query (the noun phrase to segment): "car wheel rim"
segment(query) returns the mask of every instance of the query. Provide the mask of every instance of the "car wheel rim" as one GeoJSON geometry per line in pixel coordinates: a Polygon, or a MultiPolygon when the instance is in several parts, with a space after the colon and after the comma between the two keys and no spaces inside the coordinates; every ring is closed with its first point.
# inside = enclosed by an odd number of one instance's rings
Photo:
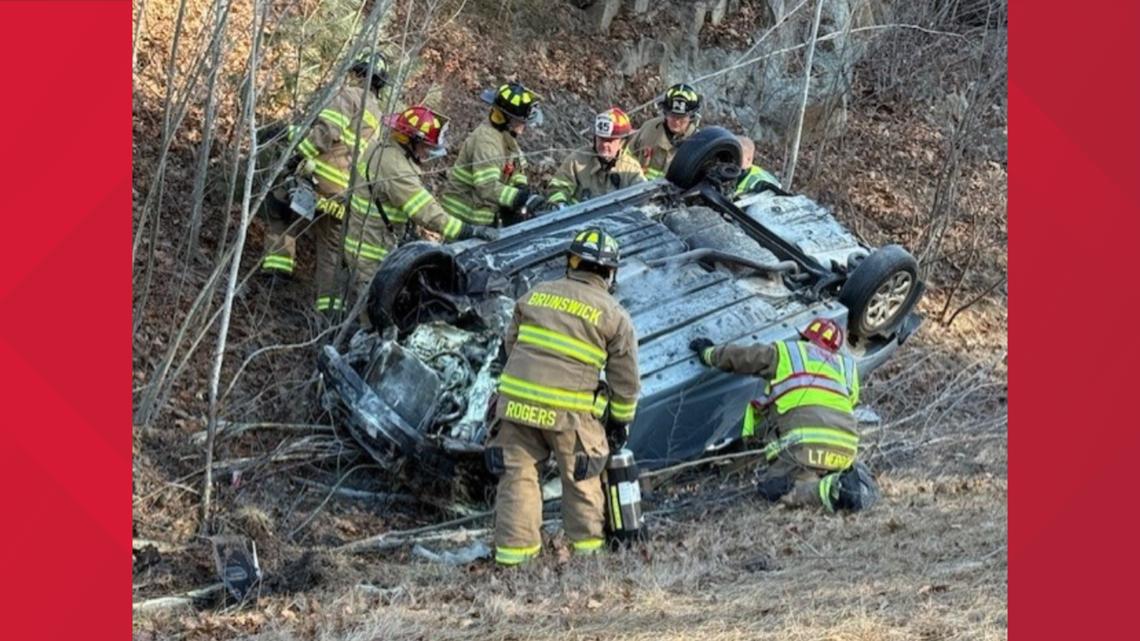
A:
{"type": "Polygon", "coordinates": [[[879,329],[894,320],[905,304],[913,288],[914,280],[911,274],[906,271],[900,271],[887,278],[876,290],[868,303],[864,316],[866,326],[871,330],[879,329]]]}

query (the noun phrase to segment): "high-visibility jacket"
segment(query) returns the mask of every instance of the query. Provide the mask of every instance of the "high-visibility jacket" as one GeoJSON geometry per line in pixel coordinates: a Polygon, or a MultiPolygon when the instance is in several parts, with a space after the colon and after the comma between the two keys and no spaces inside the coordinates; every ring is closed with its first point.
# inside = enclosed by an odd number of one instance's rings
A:
{"type": "Polygon", "coordinates": [[[460,234],[464,223],[445,212],[423,185],[421,167],[412,161],[405,149],[393,141],[376,142],[366,152],[365,160],[358,164],[359,177],[353,199],[367,200],[373,207],[369,213],[363,214],[354,209],[348,220],[349,227],[345,239],[345,252],[350,264],[356,264],[357,260],[380,262],[404,238],[407,224],[411,223],[441,234],[445,240],[453,240],[460,234]]]}
{"type": "Polygon", "coordinates": [[[739,196],[754,191],[763,183],[769,183],[779,187],[781,182],[772,174],[756,165],[752,165],[742,174],[738,180],[734,195],[739,196]]]}
{"type": "Polygon", "coordinates": [[[551,193],[547,201],[553,204],[565,203],[572,204],[593,198],[646,180],[640,166],[624,148],[612,166],[604,166],[593,149],[586,148],[574,151],[565,159],[550,181],[551,193]]]}
{"type": "Polygon", "coordinates": [[[582,418],[601,417],[608,407],[612,420],[627,423],[634,419],[640,389],[636,334],[630,317],[608,291],[605,280],[593,273],[571,270],[562,279],[541,283],[518,300],[504,342],[509,357],[499,380],[499,399],[495,412],[499,418],[533,427],[561,431],[580,425],[582,418]],[[609,398],[598,390],[602,372],[609,387],[609,398]]]}
{"type": "Polygon", "coordinates": [[[440,202],[448,213],[468,223],[479,225],[491,225],[495,223],[500,207],[509,208],[518,196],[519,187],[527,185],[526,164],[518,143],[507,131],[498,129],[489,122],[485,122],[474,129],[461,146],[448,177],[448,182],[441,195],[440,202]]]}
{"type": "Polygon", "coordinates": [[[765,454],[770,461],[786,451],[807,465],[822,469],[845,469],[855,460],[858,444],[853,408],[859,401],[859,379],[855,362],[850,356],[829,352],[806,341],[791,340],[765,345],[724,345],[710,348],[705,360],[722,370],[757,375],[769,381],[762,395],[748,404],[743,421],[743,436],[753,436],[760,422],[766,417],[774,423],[775,437],[766,445],[765,454]]]}
{"type": "Polygon", "coordinates": [[[681,142],[693,134],[697,129],[695,118],[683,135],[675,136],[671,141],[666,130],[665,116],[659,116],[644,123],[630,139],[629,146],[634,156],[642,166],[643,172],[647,180],[653,180],[664,176],[681,142]]]}
{"type": "MultiPolygon", "coordinates": [[[[318,197],[317,209],[343,219],[345,205],[343,197],[349,183],[354,150],[362,154],[380,131],[381,107],[371,91],[347,82],[320,111],[314,123],[297,144],[296,151],[304,160],[297,170],[312,177],[318,197]]],[[[366,199],[354,199],[351,206],[356,210],[367,212],[370,206],[366,199]]],[[[303,133],[295,124],[289,130],[290,141],[303,133]]],[[[363,182],[358,175],[357,182],[363,182]]]]}

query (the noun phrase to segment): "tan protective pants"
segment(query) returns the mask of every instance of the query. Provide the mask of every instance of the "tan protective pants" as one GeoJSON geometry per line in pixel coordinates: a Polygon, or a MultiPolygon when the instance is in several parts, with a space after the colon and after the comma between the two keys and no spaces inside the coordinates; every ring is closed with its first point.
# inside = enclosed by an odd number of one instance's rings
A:
{"type": "Polygon", "coordinates": [[[320,213],[314,222],[301,221],[289,229],[290,225],[298,218],[276,194],[271,193],[266,199],[266,210],[268,221],[268,231],[266,235],[266,254],[262,261],[262,271],[292,275],[295,267],[297,238],[302,232],[312,235],[316,242],[316,265],[314,280],[316,293],[315,308],[319,311],[339,311],[344,309],[343,294],[345,290],[343,278],[337,278],[342,259],[342,221],[328,213],[320,213]]]}
{"type": "Polygon", "coordinates": [[[499,430],[488,446],[502,448],[503,472],[498,482],[495,528],[496,562],[505,565],[516,565],[538,554],[541,546],[542,501],[538,467],[553,453],[557,462],[562,482],[562,515],[565,533],[575,553],[588,553],[600,550],[604,542],[604,496],[600,476],[575,481],[574,471],[581,463],[576,454],[596,459],[609,455],[603,428],[597,420],[583,415],[573,415],[578,418],[573,429],[558,432],[534,428],[508,421],[500,421],[499,430]]]}

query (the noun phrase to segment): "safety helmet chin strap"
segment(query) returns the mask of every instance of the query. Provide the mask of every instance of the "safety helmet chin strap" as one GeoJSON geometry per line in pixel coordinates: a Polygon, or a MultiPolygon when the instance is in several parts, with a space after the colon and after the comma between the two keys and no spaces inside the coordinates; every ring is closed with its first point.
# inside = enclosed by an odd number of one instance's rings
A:
{"type": "Polygon", "coordinates": [[[414,138],[410,137],[407,143],[398,143],[408,158],[417,165],[422,164],[415,151],[415,147],[418,141],[414,138]]]}
{"type": "Polygon", "coordinates": [[[595,148],[595,155],[600,165],[605,172],[611,171],[615,166],[621,152],[620,151],[611,159],[607,159],[600,155],[595,148]]]}

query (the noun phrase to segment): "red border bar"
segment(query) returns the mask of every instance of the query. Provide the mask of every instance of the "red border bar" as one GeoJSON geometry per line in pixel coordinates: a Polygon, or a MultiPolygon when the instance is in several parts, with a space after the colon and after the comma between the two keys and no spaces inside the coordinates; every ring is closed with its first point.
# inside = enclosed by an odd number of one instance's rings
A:
{"type": "Polygon", "coordinates": [[[13,639],[124,639],[130,632],[131,443],[130,372],[131,102],[130,92],[131,2],[0,2],[0,60],[4,60],[2,120],[6,125],[0,162],[6,179],[0,206],[5,221],[0,280],[0,357],[5,373],[0,476],[5,512],[0,559],[6,586],[4,636],[13,639]]]}

